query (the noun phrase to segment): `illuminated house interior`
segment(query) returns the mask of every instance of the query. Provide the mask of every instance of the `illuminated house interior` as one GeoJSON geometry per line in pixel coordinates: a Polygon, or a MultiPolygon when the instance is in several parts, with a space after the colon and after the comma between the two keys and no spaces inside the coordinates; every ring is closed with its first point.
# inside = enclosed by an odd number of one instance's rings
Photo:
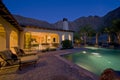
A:
{"type": "Polygon", "coordinates": [[[26,33],[25,34],[25,48],[27,48],[31,47],[32,49],[36,49],[36,48],[40,50],[44,49],[48,47],[49,47],[53,48],[58,46],[60,42],[59,41],[59,35],[54,33],[40,32],[28,32],[26,33]]]}
{"type": "MultiPolygon", "coordinates": [[[[19,47],[23,49],[29,49],[40,50],[48,48],[56,48],[60,47],[62,41],[66,39],[68,39],[72,41],[73,43],[73,31],[61,29],[54,29],[48,28],[44,28],[41,26],[36,26],[24,25],[24,26],[19,24],[14,18],[6,7],[3,3],[2,0],[0,0],[0,51],[7,49],[11,49],[12,51],[13,47],[19,47]]],[[[64,23],[67,24],[67,21],[64,23]]]]}

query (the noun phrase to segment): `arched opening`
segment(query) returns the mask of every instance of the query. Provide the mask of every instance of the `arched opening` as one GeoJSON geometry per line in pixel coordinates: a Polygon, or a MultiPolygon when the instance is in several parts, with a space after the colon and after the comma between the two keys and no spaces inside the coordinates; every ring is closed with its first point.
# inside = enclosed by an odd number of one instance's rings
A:
{"type": "Polygon", "coordinates": [[[16,32],[14,31],[13,30],[10,34],[10,48],[13,52],[14,51],[13,48],[13,47],[18,46],[18,36],[16,32]]]}
{"type": "Polygon", "coordinates": [[[1,23],[0,26],[0,51],[3,50],[7,49],[6,48],[6,32],[3,26],[2,25],[1,23]]]}

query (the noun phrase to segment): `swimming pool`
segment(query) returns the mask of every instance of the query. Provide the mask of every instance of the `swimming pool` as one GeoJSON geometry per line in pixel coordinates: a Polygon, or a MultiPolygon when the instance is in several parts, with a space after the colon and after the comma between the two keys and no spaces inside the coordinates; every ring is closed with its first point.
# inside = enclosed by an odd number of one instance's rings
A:
{"type": "Polygon", "coordinates": [[[85,47],[89,50],[83,51],[76,53],[65,55],[64,56],[66,59],[71,61],[81,67],[88,70],[89,71],[90,71],[98,75],[100,75],[103,71],[104,70],[107,68],[111,68],[115,70],[119,70],[120,72],[120,50],[109,49],[99,48],[89,47],[85,47]]]}

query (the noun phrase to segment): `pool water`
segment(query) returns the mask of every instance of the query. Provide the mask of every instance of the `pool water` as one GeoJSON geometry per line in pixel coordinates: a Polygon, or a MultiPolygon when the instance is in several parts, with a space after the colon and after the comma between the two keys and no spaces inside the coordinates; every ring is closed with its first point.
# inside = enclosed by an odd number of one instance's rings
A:
{"type": "Polygon", "coordinates": [[[109,49],[99,48],[89,47],[85,47],[89,50],[83,51],[76,53],[65,55],[64,56],[65,58],[71,61],[81,67],[88,70],[89,71],[90,71],[96,74],[96,75],[100,75],[103,71],[104,70],[107,68],[112,68],[112,69],[120,71],[120,50],[109,49]]]}

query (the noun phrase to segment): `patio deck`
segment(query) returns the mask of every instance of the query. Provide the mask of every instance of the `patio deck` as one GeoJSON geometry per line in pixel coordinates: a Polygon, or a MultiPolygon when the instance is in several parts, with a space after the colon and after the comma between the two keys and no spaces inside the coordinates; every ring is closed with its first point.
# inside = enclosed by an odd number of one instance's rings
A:
{"type": "Polygon", "coordinates": [[[87,72],[87,70],[85,70],[64,59],[65,58],[61,58],[59,55],[71,53],[81,51],[79,50],[83,50],[83,48],[77,48],[73,49],[63,50],[54,51],[43,53],[38,53],[39,58],[40,57],[37,63],[37,66],[35,67],[32,66],[34,65],[27,65],[23,67],[22,71],[20,71],[19,72],[18,67],[16,67],[8,69],[0,70],[0,80],[97,80],[98,77],[95,75],[91,73],[87,72]]]}

